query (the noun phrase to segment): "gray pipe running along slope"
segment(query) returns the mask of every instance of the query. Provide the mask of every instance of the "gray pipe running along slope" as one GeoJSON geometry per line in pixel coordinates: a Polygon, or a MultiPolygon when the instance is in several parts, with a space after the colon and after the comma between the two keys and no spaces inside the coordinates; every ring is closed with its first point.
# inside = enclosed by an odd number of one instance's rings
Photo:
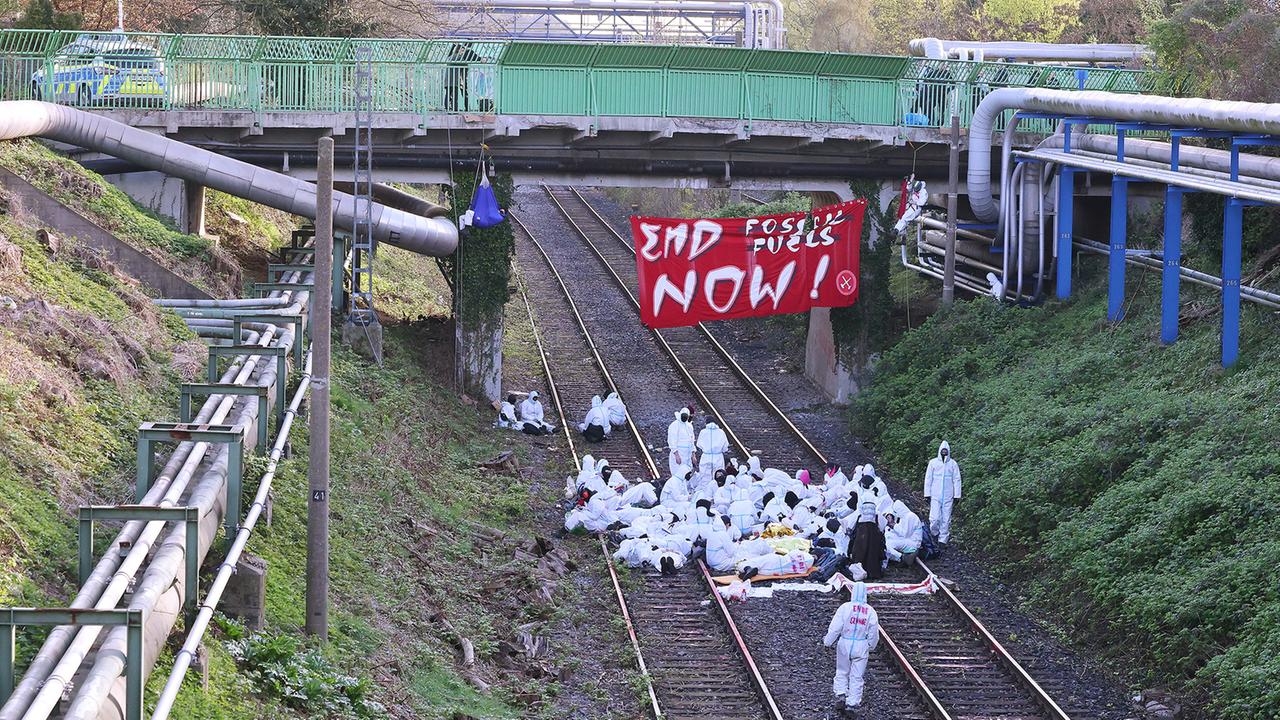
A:
{"type": "MultiPolygon", "coordinates": [[[[316,214],[316,190],[313,184],[131,127],[113,120],[76,109],[38,101],[0,101],[0,140],[37,136],[102,152],[132,163],[300,216],[314,219],[316,214]]],[[[447,218],[425,218],[374,202],[371,209],[373,232],[376,240],[426,255],[441,256],[451,254],[458,244],[458,229],[447,218]]],[[[334,223],[339,229],[353,230],[356,218],[356,201],[352,195],[334,192],[334,223]]]]}
{"type": "Polygon", "coordinates": [[[967,181],[971,206],[977,218],[985,222],[996,222],[1000,212],[992,198],[991,175],[992,140],[997,122],[1004,112],[1013,108],[1066,115],[1101,117],[1124,121],[1159,123],[1260,134],[1280,134],[1280,104],[1132,95],[1095,91],[1071,91],[1029,88],[1001,88],[993,91],[984,98],[974,112],[970,125],[967,181]]]}
{"type": "Polygon", "coordinates": [[[936,38],[918,38],[910,41],[909,50],[912,55],[932,59],[945,59],[963,55],[978,55],[987,60],[998,58],[1006,60],[1122,63],[1143,60],[1154,56],[1154,52],[1144,45],[1138,44],[1064,44],[1025,42],[985,42],[954,40],[943,40],[936,38]]]}

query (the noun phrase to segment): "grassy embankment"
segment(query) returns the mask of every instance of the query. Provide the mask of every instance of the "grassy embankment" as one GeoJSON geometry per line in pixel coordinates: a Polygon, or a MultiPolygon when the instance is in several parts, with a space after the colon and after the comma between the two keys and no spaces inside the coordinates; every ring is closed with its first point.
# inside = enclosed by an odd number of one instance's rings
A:
{"type": "MultiPolygon", "coordinates": [[[[529,539],[528,499],[524,484],[476,465],[501,450],[497,435],[484,432],[489,416],[448,392],[433,379],[420,325],[388,326],[386,368],[379,368],[337,348],[334,361],[333,582],[332,643],[312,650],[302,640],[306,462],[305,423],[294,439],[295,457],[283,464],[276,482],[273,523],[256,535],[249,549],[268,560],[268,630],[249,637],[233,622],[222,620],[208,640],[210,676],[207,692],[189,680],[173,716],[186,718],[333,717],[512,717],[536,709],[553,688],[533,673],[497,671],[492,661],[518,624],[559,615],[553,604],[535,597],[542,586],[529,564],[513,559],[513,548],[529,539]],[[441,616],[474,642],[478,659],[473,685],[464,681],[441,616]],[[496,687],[486,694],[475,688],[485,682],[496,687]]],[[[0,272],[0,292],[23,308],[29,299],[47,302],[20,315],[8,310],[0,338],[0,499],[0,605],[54,605],[65,603],[74,591],[74,508],[80,504],[126,500],[132,472],[134,429],[141,420],[173,418],[179,381],[198,374],[204,353],[175,316],[155,311],[133,284],[76,250],[71,241],[52,254],[35,240],[36,220],[0,215],[5,260],[22,256],[0,272]]],[[[57,170],[55,193],[68,202],[81,194],[93,201],[75,205],[101,224],[193,277],[209,269],[209,241],[175,233],[95,177],[28,142],[0,145],[0,161],[12,168],[35,167],[57,170]]],[[[389,249],[380,255],[382,276],[401,296],[386,299],[401,317],[439,315],[439,289],[425,301],[403,290],[436,272],[432,261],[389,249]]],[[[279,217],[234,198],[212,197],[209,228],[234,247],[236,236],[287,238],[288,225],[279,217]]],[[[23,633],[20,661],[38,648],[39,634],[23,633]]],[[[147,690],[153,699],[169,664],[160,662],[147,690]]],[[[255,458],[246,475],[256,479],[262,464],[255,458]]],[[[261,249],[248,248],[248,265],[260,259],[261,249]]]]}
{"type": "Polygon", "coordinates": [[[1280,560],[1280,461],[1275,440],[1280,379],[1280,320],[1246,303],[1240,364],[1227,372],[1219,367],[1219,322],[1215,293],[1186,289],[1185,312],[1209,314],[1183,324],[1181,340],[1169,348],[1159,346],[1159,277],[1131,271],[1125,322],[1107,324],[1105,283],[1088,279],[1072,302],[1028,310],[1003,309],[985,298],[963,303],[908,333],[883,357],[871,388],[858,399],[851,415],[856,432],[869,439],[898,477],[917,478],[941,439],[948,438],[965,472],[965,496],[959,507],[960,541],[993,560],[1003,573],[1026,580],[1029,602],[1057,618],[1072,637],[1135,669],[1136,681],[1185,689],[1221,718],[1256,720],[1280,716],[1280,603],[1274,576],[1280,560]]]}

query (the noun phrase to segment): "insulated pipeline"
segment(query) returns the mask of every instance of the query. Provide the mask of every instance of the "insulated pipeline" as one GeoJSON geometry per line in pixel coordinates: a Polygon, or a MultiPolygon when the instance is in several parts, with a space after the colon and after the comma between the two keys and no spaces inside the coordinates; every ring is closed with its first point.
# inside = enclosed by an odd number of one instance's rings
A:
{"type": "Polygon", "coordinates": [[[1280,134],[1280,104],[1132,95],[1095,91],[1069,91],[1033,88],[1001,88],[991,92],[978,105],[971,120],[967,182],[971,206],[977,218],[985,222],[996,222],[1000,214],[994,201],[991,183],[992,161],[992,141],[997,123],[1006,110],[1021,109],[1070,116],[1106,118],[1121,121],[1146,122],[1247,133],[1280,134]]]}
{"type": "MultiPolygon", "coordinates": [[[[0,140],[38,136],[99,151],[132,163],[300,216],[314,218],[316,214],[316,189],[313,184],[188,145],[100,116],[73,108],[37,101],[2,101],[0,105],[0,140]]],[[[371,209],[374,238],[380,241],[422,254],[438,256],[451,254],[458,244],[458,228],[446,218],[425,218],[374,202],[371,209]]],[[[334,192],[334,222],[340,229],[353,230],[357,216],[356,199],[348,194],[334,192]]]]}

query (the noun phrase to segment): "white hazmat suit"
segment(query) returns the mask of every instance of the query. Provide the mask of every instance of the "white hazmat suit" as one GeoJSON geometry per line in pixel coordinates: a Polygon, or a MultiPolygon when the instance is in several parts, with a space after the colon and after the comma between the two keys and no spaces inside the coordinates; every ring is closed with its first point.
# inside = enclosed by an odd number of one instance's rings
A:
{"type": "Polygon", "coordinates": [[[870,652],[877,645],[879,635],[878,618],[876,612],[867,602],[866,585],[860,581],[850,587],[851,599],[839,607],[830,624],[823,643],[828,647],[835,645],[837,652],[836,672],[833,681],[833,694],[845,697],[846,708],[857,708],[861,703],[864,685],[863,678],[870,652]]]}
{"type": "Polygon", "coordinates": [[[691,416],[688,408],[684,408],[676,413],[674,421],[669,425],[667,435],[667,444],[670,450],[669,461],[670,475],[683,477],[686,471],[693,469],[692,458],[695,442],[695,431],[692,423],[687,419],[691,416]]]}
{"type": "Polygon", "coordinates": [[[555,426],[545,421],[543,404],[538,400],[539,394],[535,391],[531,391],[528,396],[520,405],[520,416],[521,422],[527,425],[532,425],[546,433],[554,433],[555,426]]]}
{"type": "Polygon", "coordinates": [[[625,404],[621,401],[616,392],[610,392],[603,402],[603,406],[607,414],[610,424],[616,427],[620,427],[626,423],[627,417],[625,404]]]}
{"type": "Polygon", "coordinates": [[[597,395],[592,397],[592,407],[587,413],[583,422],[579,424],[579,430],[585,434],[591,426],[595,426],[600,428],[600,433],[604,436],[610,435],[611,429],[611,424],[608,417],[608,412],[603,406],[603,400],[597,395]]]}
{"type": "Polygon", "coordinates": [[[895,517],[895,523],[893,527],[885,530],[885,544],[886,554],[889,559],[895,561],[901,561],[903,554],[917,551],[922,541],[922,525],[917,515],[908,509],[902,501],[895,500],[889,512],[895,517]]]}
{"type": "Polygon", "coordinates": [[[950,457],[950,448],[948,442],[944,440],[940,445],[937,456],[929,462],[924,479],[924,496],[930,500],[930,512],[929,519],[930,531],[939,542],[944,544],[949,542],[953,501],[961,497],[961,471],[955,460],[950,457]]]}
{"type": "Polygon", "coordinates": [[[728,441],[726,433],[713,421],[708,421],[706,425],[700,432],[697,439],[697,448],[702,453],[700,465],[710,464],[713,470],[723,470],[725,465],[725,454],[728,449],[728,441]]]}

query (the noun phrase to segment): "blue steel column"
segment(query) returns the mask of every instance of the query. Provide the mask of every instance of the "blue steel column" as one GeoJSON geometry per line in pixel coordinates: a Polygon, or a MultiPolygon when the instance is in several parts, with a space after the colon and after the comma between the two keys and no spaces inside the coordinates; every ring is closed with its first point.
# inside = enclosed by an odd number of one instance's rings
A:
{"type": "Polygon", "coordinates": [[[1059,190],[1057,204],[1058,221],[1057,248],[1056,292],[1058,300],[1067,300],[1071,294],[1072,253],[1074,186],[1074,170],[1062,165],[1059,174],[1059,190]]]}
{"type": "Polygon", "coordinates": [[[1243,202],[1237,198],[1229,198],[1224,213],[1222,276],[1223,280],[1222,296],[1223,310],[1222,339],[1222,366],[1226,368],[1234,365],[1238,357],[1240,318],[1240,290],[1242,251],[1242,218],[1243,202]]]}
{"type": "MultiPolygon", "coordinates": [[[[1073,219],[1074,201],[1074,169],[1064,164],[1059,169],[1059,186],[1057,206],[1057,250],[1056,295],[1059,300],[1069,299],[1071,292],[1073,219]]],[[[1069,153],[1071,148],[1071,122],[1063,122],[1063,153],[1069,153]]]]}
{"type": "MultiPolygon", "coordinates": [[[[1179,314],[1180,270],[1182,219],[1182,189],[1170,184],[1166,191],[1163,256],[1161,308],[1161,343],[1170,344],[1176,341],[1179,330],[1178,324],[1179,314]]],[[[1171,150],[1170,169],[1176,172],[1179,167],[1179,137],[1175,133],[1171,138],[1171,150]]]]}
{"type": "MultiPolygon", "coordinates": [[[[1113,175],[1110,226],[1108,293],[1108,320],[1113,322],[1120,321],[1123,310],[1125,273],[1127,218],[1127,189],[1128,179],[1113,175]]],[[[1124,130],[1117,130],[1117,161],[1124,162],[1124,130]]]]}
{"type": "Polygon", "coordinates": [[[1178,324],[1180,301],[1180,272],[1183,190],[1170,185],[1166,190],[1161,305],[1161,343],[1170,344],[1176,341],[1179,330],[1178,324]]]}

